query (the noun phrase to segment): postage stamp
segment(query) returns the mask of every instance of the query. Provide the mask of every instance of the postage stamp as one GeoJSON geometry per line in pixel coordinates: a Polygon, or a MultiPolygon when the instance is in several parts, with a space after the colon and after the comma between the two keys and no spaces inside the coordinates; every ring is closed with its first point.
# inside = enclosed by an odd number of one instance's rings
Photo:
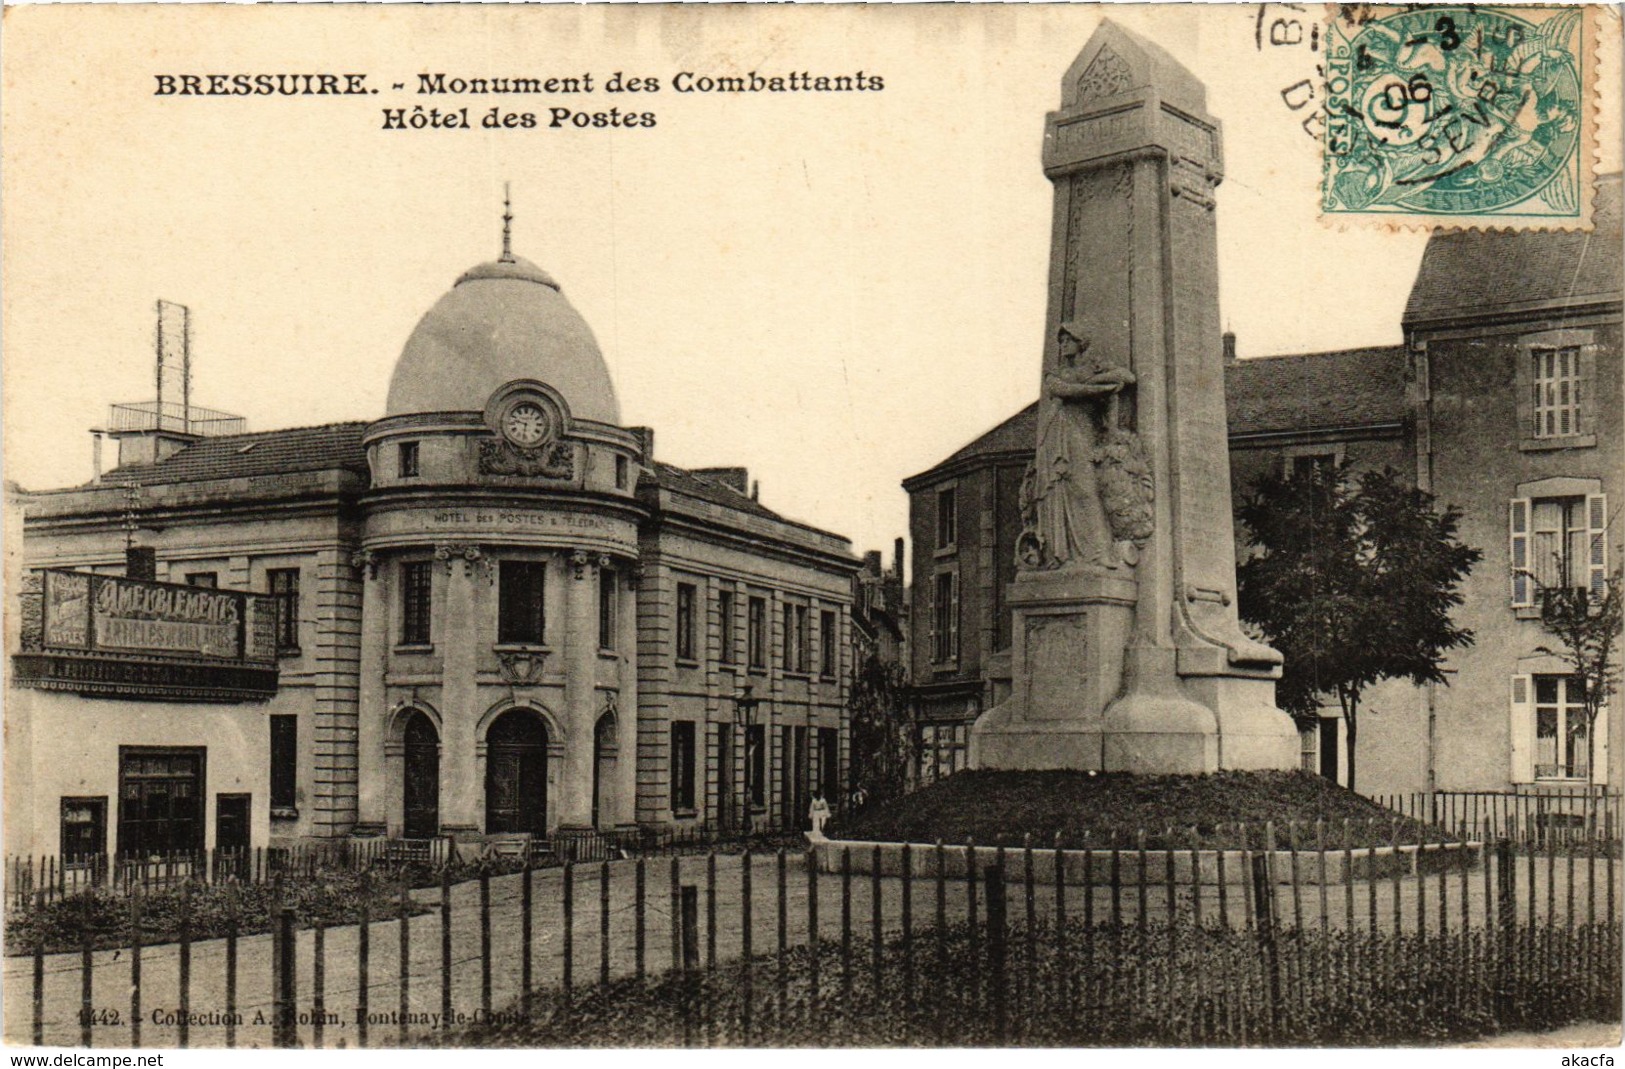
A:
{"type": "Polygon", "coordinates": [[[1328,30],[1321,219],[1368,221],[1384,226],[1505,227],[1524,229],[1589,229],[1595,148],[1595,9],[1591,7],[1487,7],[1337,8],[1328,30]]]}

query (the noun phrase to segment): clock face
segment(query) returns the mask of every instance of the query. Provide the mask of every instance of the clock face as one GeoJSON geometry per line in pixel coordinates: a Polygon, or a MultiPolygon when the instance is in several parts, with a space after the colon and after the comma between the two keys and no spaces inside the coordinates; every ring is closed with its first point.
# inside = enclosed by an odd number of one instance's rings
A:
{"type": "Polygon", "coordinates": [[[546,413],[536,404],[529,402],[521,402],[510,409],[502,424],[505,435],[518,446],[535,446],[549,435],[550,422],[546,413]]]}

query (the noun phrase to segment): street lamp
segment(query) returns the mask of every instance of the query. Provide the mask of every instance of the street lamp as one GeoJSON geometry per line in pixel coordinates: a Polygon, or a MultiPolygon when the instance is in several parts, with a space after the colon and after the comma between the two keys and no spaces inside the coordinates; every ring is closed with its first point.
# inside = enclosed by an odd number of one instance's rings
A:
{"type": "Polygon", "coordinates": [[[740,692],[734,699],[737,721],[743,729],[744,774],[741,778],[742,811],[744,836],[748,839],[751,829],[751,798],[753,758],[750,749],[750,730],[756,709],[761,700],[753,696],[753,685],[747,682],[741,685],[740,692]]]}

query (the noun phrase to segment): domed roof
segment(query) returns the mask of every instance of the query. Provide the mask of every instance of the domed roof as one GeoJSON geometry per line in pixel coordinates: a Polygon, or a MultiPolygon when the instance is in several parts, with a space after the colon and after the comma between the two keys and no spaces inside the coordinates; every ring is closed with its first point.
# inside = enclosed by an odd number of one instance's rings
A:
{"type": "Polygon", "coordinates": [[[619,410],[609,373],[592,331],[546,272],[523,258],[508,256],[469,269],[419,321],[394,368],[386,401],[386,416],[414,413],[482,410],[494,390],[515,379],[534,379],[552,386],[565,397],[573,417],[619,424],[619,410]]]}

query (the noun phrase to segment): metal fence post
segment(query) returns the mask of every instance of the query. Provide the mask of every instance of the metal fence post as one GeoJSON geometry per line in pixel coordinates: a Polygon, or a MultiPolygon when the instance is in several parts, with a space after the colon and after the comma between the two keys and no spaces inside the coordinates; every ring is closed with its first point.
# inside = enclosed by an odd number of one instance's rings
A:
{"type": "MultiPolygon", "coordinates": [[[[32,1041],[34,1046],[44,1046],[44,956],[45,938],[44,925],[36,929],[32,959],[32,1041]]],[[[139,1046],[139,1025],[132,1025],[134,1038],[132,1046],[139,1046]]],[[[132,981],[132,992],[138,991],[138,981],[132,981]]],[[[139,927],[133,923],[137,941],[139,939],[139,927]]],[[[42,906],[37,897],[36,910],[42,906]]],[[[138,1004],[139,994],[132,994],[138,1004]]]]}
{"type": "Polygon", "coordinates": [[[681,885],[680,890],[680,899],[678,915],[674,920],[680,930],[681,970],[684,978],[682,986],[683,998],[683,1038],[685,1046],[692,1046],[694,1037],[694,1020],[697,998],[695,989],[697,982],[695,977],[699,964],[698,909],[698,888],[694,885],[681,885]]]}
{"type": "MultiPolygon", "coordinates": [[[[131,1047],[139,1047],[141,1043],[141,1026],[142,942],[141,896],[137,890],[130,894],[131,944],[130,986],[131,990],[131,1047]]],[[[230,1014],[234,1007],[234,975],[228,975],[227,998],[227,1015],[228,1047],[231,1039],[232,1025],[230,1014]]],[[[235,916],[233,912],[228,930],[228,972],[235,964],[235,916]]]]}
{"type": "Polygon", "coordinates": [[[319,915],[313,919],[313,968],[312,991],[312,1044],[316,1049],[324,1046],[325,1013],[325,924],[319,915]]]}
{"type": "Polygon", "coordinates": [[[409,880],[407,868],[403,865],[399,880],[399,915],[398,974],[399,978],[398,995],[398,1040],[401,1046],[406,1046],[409,1014],[410,982],[410,929],[409,880]]]}
{"type": "Polygon", "coordinates": [[[88,1048],[93,1045],[92,1030],[94,1015],[93,985],[92,935],[87,915],[82,925],[81,938],[81,997],[80,1020],[81,1045],[88,1048]]]}
{"type": "Polygon", "coordinates": [[[1255,852],[1251,858],[1251,867],[1256,931],[1263,957],[1267,981],[1268,1019],[1272,1037],[1279,1038],[1281,991],[1276,925],[1276,904],[1270,869],[1270,850],[1255,852]]]}
{"type": "Polygon", "coordinates": [[[368,1041],[369,1017],[369,967],[371,912],[370,907],[371,883],[368,870],[362,869],[360,882],[361,894],[359,924],[357,930],[357,1003],[356,1007],[357,1045],[365,1049],[368,1041]]]}
{"type": "Polygon", "coordinates": [[[190,928],[192,899],[191,894],[192,876],[190,872],[184,877],[181,891],[178,959],[178,1047],[189,1047],[190,1031],[191,940],[190,928]]]}
{"type": "MultiPolygon", "coordinates": [[[[478,879],[479,901],[479,922],[481,973],[481,1008],[485,1019],[489,1019],[493,1008],[492,985],[492,943],[489,869],[482,864],[478,879]]],[[[569,998],[570,957],[568,953],[571,935],[568,899],[570,885],[569,874],[569,864],[567,861],[565,883],[566,891],[565,972],[566,998],[569,998]]]]}
{"type": "Polygon", "coordinates": [[[1504,837],[1496,842],[1496,864],[1497,968],[1495,1008],[1496,1017],[1504,1024],[1505,1017],[1511,1008],[1513,960],[1517,937],[1516,899],[1517,895],[1515,858],[1512,841],[1504,837]]]}
{"type": "Polygon", "coordinates": [[[1008,1035],[1008,961],[1005,868],[1001,853],[999,859],[985,869],[989,968],[992,991],[995,1044],[1003,1046],[1008,1035]]]}
{"type": "Polygon", "coordinates": [[[292,906],[283,905],[280,909],[277,924],[279,939],[277,950],[277,1000],[280,1011],[278,1018],[280,1034],[277,1047],[293,1047],[297,1045],[296,1024],[297,1005],[295,912],[292,906]]]}

